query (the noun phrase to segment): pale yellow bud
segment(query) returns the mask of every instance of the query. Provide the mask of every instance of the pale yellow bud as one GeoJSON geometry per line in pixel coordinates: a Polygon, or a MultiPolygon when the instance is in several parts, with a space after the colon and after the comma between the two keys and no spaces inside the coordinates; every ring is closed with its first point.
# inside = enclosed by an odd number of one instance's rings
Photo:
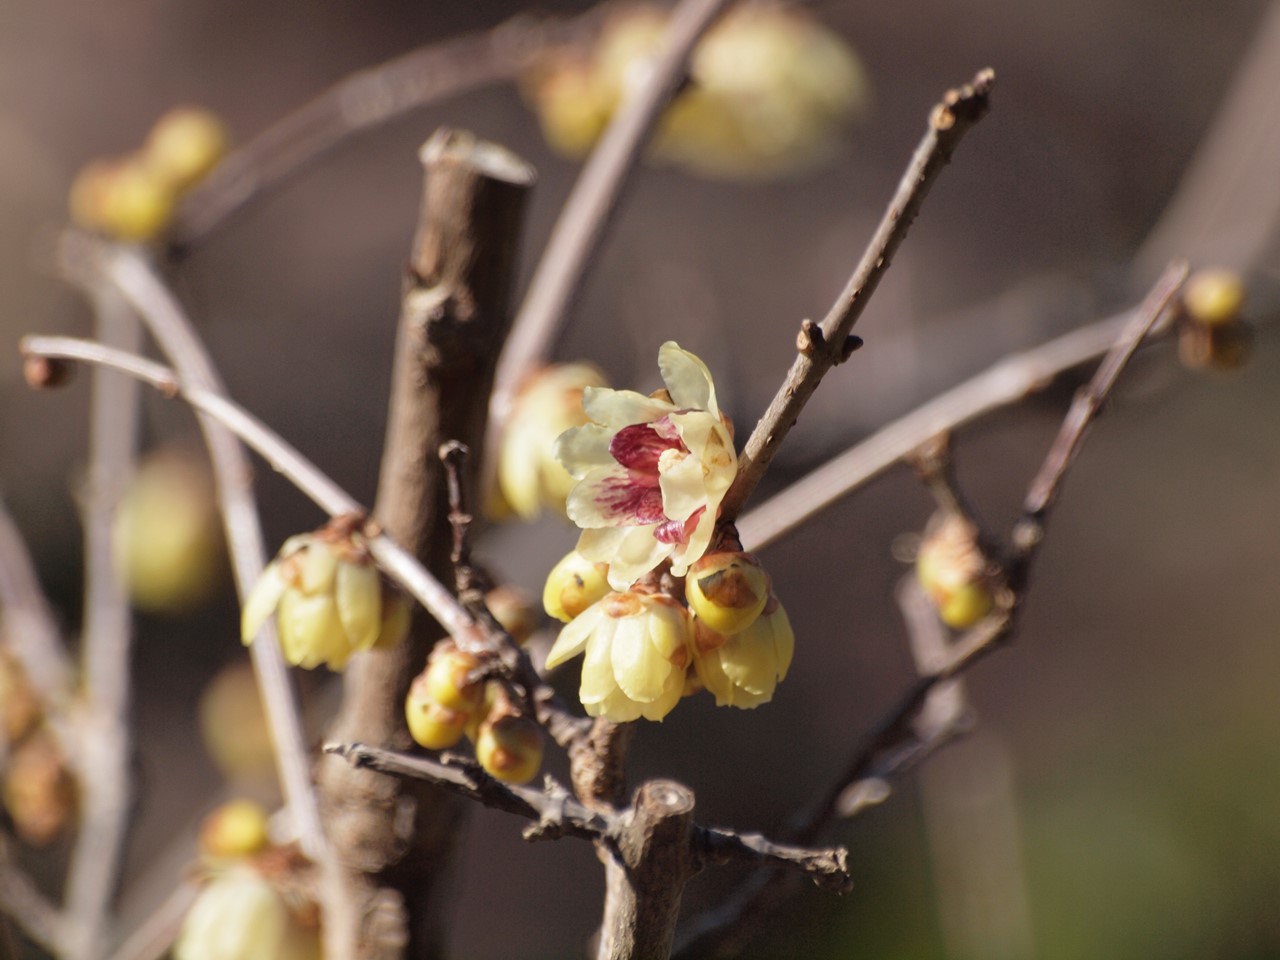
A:
{"type": "Polygon", "coordinates": [[[548,575],[543,594],[543,605],[549,616],[568,623],[610,592],[607,564],[591,562],[576,551],[572,551],[559,561],[548,575]]]}
{"type": "Polygon", "coordinates": [[[728,636],[741,632],[750,626],[764,609],[770,590],[769,578],[753,555],[741,552],[720,552],[705,555],[690,568],[685,581],[687,602],[698,619],[713,631],[728,636]]]}
{"type": "Polygon", "coordinates": [[[291,911],[284,897],[261,873],[247,865],[233,867],[217,875],[201,891],[188,913],[174,946],[173,960],[321,960],[322,954],[317,928],[301,922],[291,911]]]}
{"type": "Polygon", "coordinates": [[[195,107],[181,107],[170,111],[161,117],[151,131],[144,148],[144,163],[161,180],[178,190],[185,190],[208,174],[227,152],[228,134],[222,121],[210,111],[195,107]]]}
{"type": "Polygon", "coordinates": [[[1223,268],[1199,270],[1190,277],[1184,287],[1182,297],[1188,316],[1195,322],[1210,326],[1230,323],[1238,319],[1244,302],[1245,293],[1243,281],[1237,272],[1223,268]]]}
{"type": "Polygon", "coordinates": [[[405,704],[406,723],[413,740],[427,749],[440,750],[454,746],[463,736],[468,720],[468,713],[442,706],[430,696],[425,673],[420,675],[412,682],[405,704]]]}
{"type": "Polygon", "coordinates": [[[234,782],[271,782],[275,774],[275,759],[264,709],[253,670],[247,662],[237,662],[222,668],[201,694],[198,707],[199,727],[204,746],[225,778],[234,782]]]}
{"type": "Polygon", "coordinates": [[[977,532],[969,521],[953,513],[935,517],[925,535],[917,555],[916,571],[919,582],[945,624],[955,629],[965,629],[977,623],[990,612],[994,605],[994,594],[986,572],[987,562],[977,542],[977,532]]]}
{"type": "Polygon", "coordinates": [[[478,709],[484,698],[484,682],[467,682],[468,675],[479,666],[479,659],[459,650],[448,640],[437,645],[429,658],[426,669],[423,674],[426,696],[440,706],[466,714],[472,713],[478,709]]]}
{"type": "Polygon", "coordinates": [[[223,804],[206,816],[200,828],[199,845],[202,852],[208,856],[216,858],[243,858],[262,850],[268,845],[268,812],[260,805],[250,800],[235,800],[223,804]]]}
{"type": "Polygon", "coordinates": [[[114,161],[95,161],[82,170],[72,185],[69,203],[72,220],[79,226],[104,233],[126,241],[143,241],[157,238],[167,227],[173,212],[175,196],[169,184],[157,177],[136,156],[114,161]]]}
{"type": "Polygon", "coordinates": [[[542,731],[535,722],[523,716],[506,714],[480,725],[475,745],[476,758],[483,768],[494,777],[505,782],[519,784],[527,783],[537,775],[541,765],[544,749],[542,731]]]}
{"type": "Polygon", "coordinates": [[[524,591],[514,587],[504,585],[489,590],[484,597],[486,607],[502,627],[518,645],[523,645],[538,626],[538,613],[530,596],[524,591]]]}

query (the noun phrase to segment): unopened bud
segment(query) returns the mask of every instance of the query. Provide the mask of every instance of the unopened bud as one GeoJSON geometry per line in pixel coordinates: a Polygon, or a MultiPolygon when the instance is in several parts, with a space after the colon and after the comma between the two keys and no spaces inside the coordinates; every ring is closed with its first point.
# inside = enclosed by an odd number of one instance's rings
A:
{"type": "Polygon", "coordinates": [[[556,564],[548,575],[543,594],[543,602],[546,612],[552,617],[567,623],[574,619],[589,607],[610,592],[607,564],[591,562],[576,551],[572,551],[556,564]]]}
{"type": "Polygon", "coordinates": [[[440,750],[454,746],[462,738],[469,714],[442,706],[432,699],[428,691],[427,679],[424,671],[413,681],[406,699],[405,712],[408,729],[415,742],[427,749],[440,750]]]}
{"type": "Polygon", "coordinates": [[[162,116],[153,128],[144,146],[144,162],[156,176],[176,189],[184,190],[208,174],[227,152],[228,133],[221,120],[210,111],[194,107],[181,107],[170,111],[162,116]]]}
{"type": "Polygon", "coordinates": [[[690,568],[685,582],[687,603],[699,620],[716,633],[728,636],[741,632],[750,626],[763,610],[769,595],[769,578],[753,554],[739,552],[722,552],[705,555],[690,568]]]}
{"type": "Polygon", "coordinates": [[[118,160],[96,161],[85,167],[73,182],[69,202],[71,218],[78,226],[108,234],[124,241],[142,241],[155,238],[166,229],[172,215],[175,196],[170,184],[154,175],[137,156],[118,160]]]}
{"type": "Polygon", "coordinates": [[[535,722],[524,716],[507,714],[480,725],[475,745],[477,760],[486,771],[496,778],[505,782],[519,784],[527,783],[537,775],[541,765],[544,749],[542,731],[535,722]]]}
{"type": "Polygon", "coordinates": [[[503,585],[490,590],[485,595],[485,605],[502,627],[518,645],[522,645],[526,642],[538,625],[538,615],[532,600],[524,591],[514,587],[503,585]]]}
{"type": "Polygon", "coordinates": [[[1183,290],[1182,298],[1188,316],[1197,323],[1209,326],[1230,323],[1238,319],[1244,302],[1245,291],[1240,275],[1234,271],[1223,268],[1197,270],[1188,280],[1183,290]]]}
{"type": "Polygon", "coordinates": [[[949,514],[933,520],[920,546],[916,566],[918,580],[944,624],[954,629],[965,629],[975,624],[988,614],[994,606],[994,596],[986,572],[987,562],[977,542],[977,532],[970,522],[959,516],[949,514]]]}
{"type": "Polygon", "coordinates": [[[479,659],[458,649],[451,642],[446,640],[438,645],[429,658],[424,677],[426,696],[436,704],[461,713],[473,713],[480,705],[484,697],[484,682],[467,682],[468,675],[479,666],[479,659]]]}
{"type": "Polygon", "coordinates": [[[268,818],[266,810],[260,805],[248,800],[235,800],[222,805],[206,816],[200,828],[199,845],[202,852],[208,856],[216,858],[243,858],[260,851],[268,845],[268,818]]]}

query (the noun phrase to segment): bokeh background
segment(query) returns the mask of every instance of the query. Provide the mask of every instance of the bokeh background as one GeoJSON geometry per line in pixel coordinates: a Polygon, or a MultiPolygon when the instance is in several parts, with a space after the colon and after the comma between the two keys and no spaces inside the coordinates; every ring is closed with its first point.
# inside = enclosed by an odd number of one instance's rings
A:
{"type": "MultiPolygon", "coordinates": [[[[1259,334],[1251,364],[1230,378],[1186,372],[1168,347],[1144,352],[1090,441],[1055,515],[1016,645],[979,666],[967,681],[981,727],[903,784],[888,803],[843,828],[858,888],[842,901],[806,891],[749,950],[750,956],[1046,960],[1280,957],[1280,609],[1275,576],[1280,563],[1280,328],[1266,316],[1278,265],[1275,233],[1254,244],[1223,244],[1221,261],[1253,270],[1259,334]]],[[[878,426],[999,357],[1132,302],[1159,271],[1143,241],[1161,218],[1275,9],[1262,0],[869,4],[845,0],[812,5],[861,55],[875,104],[834,163],[804,178],[751,186],[694,179],[671,169],[640,170],[556,354],[599,362],[616,383],[654,388],[656,346],[673,336],[706,358],[744,437],[785,371],[799,319],[822,314],[845,280],[941,92],[990,64],[999,76],[992,114],[960,148],[859,328],[868,346],[824,384],[768,483],[774,490],[878,426]]],[[[84,460],[86,387],[33,396],[21,385],[15,346],[23,332],[88,332],[86,306],[54,274],[49,255],[75,171],[92,157],[131,150],[164,109],[192,101],[217,110],[244,140],[343,75],[429,41],[491,26],[525,7],[509,2],[248,3],[243,0],[0,0],[0,350],[0,489],[35,551],[45,584],[74,636],[81,574],[74,492],[84,460]]],[[[175,267],[175,283],[199,321],[231,390],[366,503],[374,492],[400,283],[420,196],[417,145],[444,123],[506,143],[540,170],[524,244],[527,277],[578,168],[549,150],[519,93],[504,85],[414,113],[344,146],[223,226],[175,267]]],[[[764,558],[797,629],[797,662],[772,705],[744,714],[692,701],[637,736],[633,776],[672,775],[696,789],[701,822],[767,830],[824,784],[913,673],[891,589],[905,568],[892,557],[899,536],[922,527],[930,501],[900,469],[766,551],[764,558]]],[[[234,603],[229,592],[183,621],[142,618],[137,659],[140,810],[126,870],[138,906],[218,787],[218,773],[198,745],[193,704],[218,668],[240,657],[234,603]]],[[[524,845],[517,821],[481,810],[473,819],[457,878],[455,951],[460,958],[574,957],[596,924],[601,883],[591,849],[580,843],[524,845]]],[[[1066,406],[1064,387],[963,431],[956,447],[961,480],[986,520],[1007,527],[1066,406]]],[[[496,532],[479,549],[507,577],[532,589],[574,536],[550,520],[530,529],[496,532]]],[[[319,523],[315,509],[265,469],[258,481],[270,541],[319,523]]],[[[194,424],[185,409],[147,398],[148,443],[193,442],[194,424]]],[[[728,869],[699,878],[687,893],[690,914],[711,905],[737,877],[728,869]]],[[[1223,184],[1273,210],[1280,176],[1245,183],[1223,173],[1223,184]]],[[[1192,224],[1181,237],[1201,260],[1216,259],[1192,224]]],[[[1257,129],[1274,129],[1275,102],[1258,104],[1257,129]]],[[[586,6],[565,1],[539,9],[570,14],[586,6]]],[[[303,678],[318,703],[323,678],[303,678]]]]}

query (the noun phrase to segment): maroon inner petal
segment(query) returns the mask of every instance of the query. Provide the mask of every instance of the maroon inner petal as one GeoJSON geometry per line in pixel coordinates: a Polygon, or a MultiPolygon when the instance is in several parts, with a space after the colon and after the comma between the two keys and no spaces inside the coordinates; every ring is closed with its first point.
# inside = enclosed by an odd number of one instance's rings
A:
{"type": "Polygon", "coordinates": [[[654,532],[655,539],[665,544],[682,544],[687,542],[696,528],[700,517],[705,511],[705,507],[697,509],[686,521],[667,520],[659,524],[654,532]]]}
{"type": "Polygon", "coordinates": [[[610,453],[618,463],[629,470],[656,477],[658,473],[658,464],[661,454],[667,450],[687,451],[674,424],[666,417],[651,424],[633,424],[619,430],[610,442],[610,453]]]}
{"type": "Polygon", "coordinates": [[[652,477],[635,473],[624,476],[610,476],[605,479],[595,499],[602,512],[608,519],[634,525],[647,525],[665,522],[667,518],[663,512],[662,495],[656,474],[652,477]]]}

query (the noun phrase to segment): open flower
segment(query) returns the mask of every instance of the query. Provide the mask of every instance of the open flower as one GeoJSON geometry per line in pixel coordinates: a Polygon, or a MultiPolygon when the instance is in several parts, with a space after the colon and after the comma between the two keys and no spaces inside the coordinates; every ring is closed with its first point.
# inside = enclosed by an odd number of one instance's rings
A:
{"type": "Polygon", "coordinates": [[[688,611],[672,597],[629,591],[610,593],[564,627],[548,655],[547,668],[558,666],[580,653],[585,653],[579,695],[587,714],[619,722],[639,719],[661,720],[676,706],[684,691],[691,633],[688,611]]]}
{"type": "Polygon", "coordinates": [[[728,637],[717,633],[700,621],[695,621],[694,659],[698,678],[715,697],[717,705],[750,709],[770,701],[778,684],[788,673],[794,650],[794,636],[786,611],[771,594],[764,610],[745,630],[728,637]]]}
{"type": "Polygon", "coordinates": [[[556,456],[577,482],[567,501],[567,515],[582,529],[577,552],[593,562],[609,563],[609,584],[621,591],[669,557],[674,575],[683,576],[691,564],[703,555],[711,541],[720,503],[736,475],[737,463],[730,427],[718,408],[710,373],[700,359],[669,341],[660,348],[658,360],[667,391],[651,398],[632,391],[588,387],[584,392],[583,407],[591,423],[567,431],[556,441],[556,456]]]}

